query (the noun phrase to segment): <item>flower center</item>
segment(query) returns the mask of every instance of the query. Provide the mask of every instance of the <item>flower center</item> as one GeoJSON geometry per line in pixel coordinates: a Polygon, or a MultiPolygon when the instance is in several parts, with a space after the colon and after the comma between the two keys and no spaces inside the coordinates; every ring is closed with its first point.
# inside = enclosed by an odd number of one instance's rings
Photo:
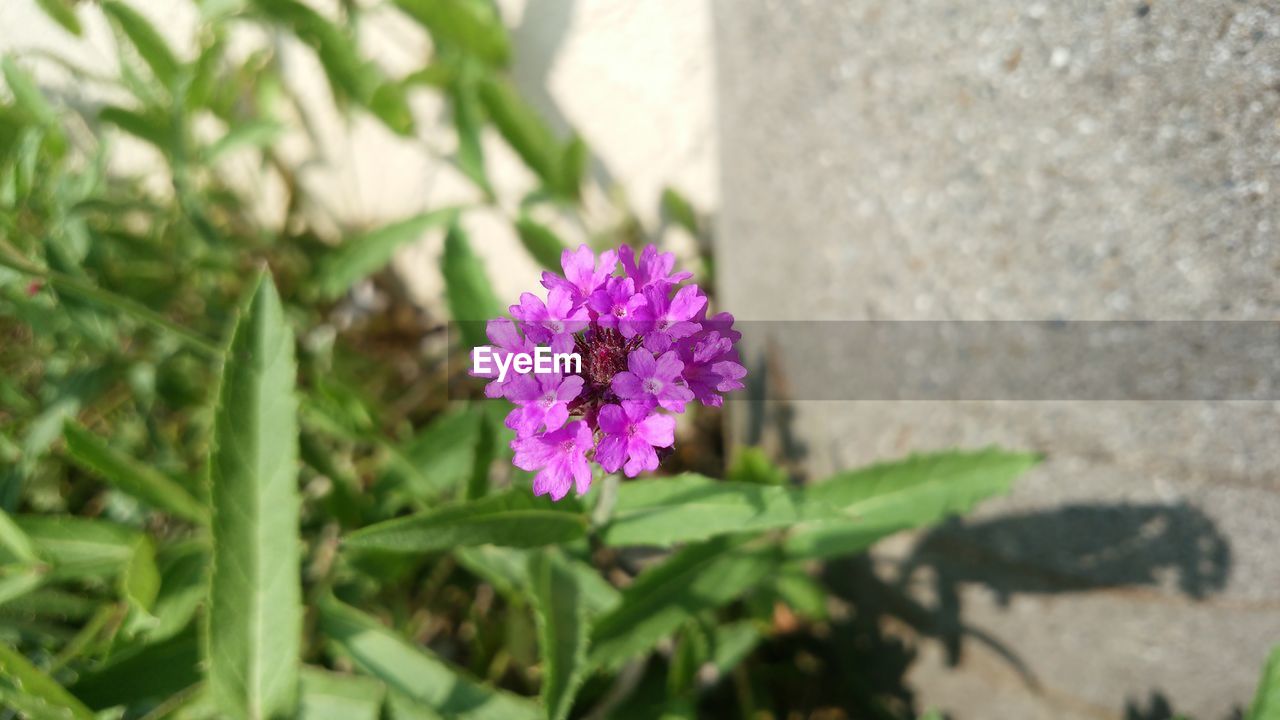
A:
{"type": "Polygon", "coordinates": [[[564,440],[559,444],[559,449],[562,454],[571,454],[575,449],[575,442],[572,440],[564,440]]]}
{"type": "Polygon", "coordinates": [[[656,394],[661,391],[664,385],[663,382],[655,378],[648,378],[643,381],[642,386],[645,392],[651,394],[656,394]]]}
{"type": "Polygon", "coordinates": [[[553,391],[549,391],[539,398],[538,403],[539,406],[544,409],[549,409],[556,404],[557,398],[557,394],[553,391]]]}
{"type": "Polygon", "coordinates": [[[660,331],[666,331],[672,324],[671,320],[667,318],[664,318],[658,322],[656,327],[660,331]]]}
{"type": "Polygon", "coordinates": [[[621,305],[615,305],[613,309],[613,315],[618,318],[625,318],[628,314],[625,306],[621,305]]]}
{"type": "Polygon", "coordinates": [[[553,319],[549,319],[545,324],[546,327],[554,333],[557,334],[564,332],[564,324],[559,320],[553,319]]]}

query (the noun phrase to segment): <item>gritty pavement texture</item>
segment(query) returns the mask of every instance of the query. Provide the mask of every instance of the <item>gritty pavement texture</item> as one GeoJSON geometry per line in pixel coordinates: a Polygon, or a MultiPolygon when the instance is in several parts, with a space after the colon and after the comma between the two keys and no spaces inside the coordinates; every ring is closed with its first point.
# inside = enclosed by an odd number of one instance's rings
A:
{"type": "MultiPolygon", "coordinates": [[[[1024,2],[715,0],[722,183],[717,265],[721,302],[743,320],[1041,320],[1280,320],[1280,7],[1271,2],[1024,2]]],[[[1048,459],[1010,495],[956,526],[887,544],[877,560],[947,621],[988,633],[1008,655],[970,639],[949,659],[936,640],[921,640],[910,677],[921,707],[942,706],[959,718],[1116,718],[1168,704],[1174,712],[1215,720],[1248,703],[1267,652],[1280,634],[1280,406],[1275,403],[1174,402],[784,402],[787,373],[801,374],[812,347],[774,345],[759,337],[747,353],[757,372],[768,366],[766,395],[779,402],[731,407],[738,438],[789,450],[809,477],[918,450],[993,444],[1045,452],[1048,459]]]]}

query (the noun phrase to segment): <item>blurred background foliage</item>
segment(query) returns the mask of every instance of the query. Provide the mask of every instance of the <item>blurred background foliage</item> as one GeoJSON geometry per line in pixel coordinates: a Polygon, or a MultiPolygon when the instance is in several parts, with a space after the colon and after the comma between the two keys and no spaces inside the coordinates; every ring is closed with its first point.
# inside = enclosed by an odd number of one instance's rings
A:
{"type": "MultiPolygon", "coordinates": [[[[724,458],[717,414],[704,412],[687,425],[662,479],[644,479],[556,505],[529,496],[527,476],[511,468],[502,402],[450,402],[446,320],[413,304],[385,268],[396,251],[434,229],[448,233],[440,262],[452,319],[479,320],[498,315],[510,299],[497,297],[458,219],[477,206],[500,208],[535,261],[555,269],[565,243],[541,216],[577,223],[599,248],[653,239],[611,187],[622,220],[595,227],[582,203],[591,184],[589,149],[579,136],[558,137],[512,87],[508,38],[495,8],[484,0],[401,0],[377,4],[423,26],[433,47],[416,72],[394,78],[367,57],[354,32],[368,7],[345,0],[334,17],[295,0],[201,0],[194,57],[184,59],[140,13],[118,0],[78,7],[70,0],[38,0],[49,16],[74,35],[86,13],[103,13],[116,33],[119,73],[69,69],[111,89],[108,102],[47,93],[34,81],[30,64],[58,58],[4,57],[0,131],[0,718],[381,718],[912,717],[919,711],[900,678],[912,651],[878,629],[890,614],[912,623],[912,613],[858,601],[857,579],[868,577],[859,554],[883,535],[939,520],[1003,490],[1038,458],[995,450],[916,457],[799,486],[758,448],[724,458]],[[346,229],[340,243],[314,224],[299,164],[278,150],[286,132],[311,138],[306,111],[283,77],[279,49],[282,36],[312,49],[345,118],[369,115],[398,135],[423,139],[476,186],[475,205],[442,207],[380,227],[346,229]],[[483,134],[500,136],[538,180],[538,189],[521,198],[499,198],[487,172],[483,134]],[[251,191],[227,175],[226,157],[247,156],[286,187],[283,222],[263,222],[251,191]],[[153,147],[165,164],[153,172],[122,173],[112,161],[124,138],[153,147]],[[441,98],[451,137],[426,137],[409,101],[419,92],[441,98]],[[247,32],[259,41],[248,51],[232,40],[247,32]]],[[[664,220],[703,238],[706,223],[676,191],[663,195],[664,220]]],[[[699,269],[709,285],[713,266],[709,256],[699,269]]]]}

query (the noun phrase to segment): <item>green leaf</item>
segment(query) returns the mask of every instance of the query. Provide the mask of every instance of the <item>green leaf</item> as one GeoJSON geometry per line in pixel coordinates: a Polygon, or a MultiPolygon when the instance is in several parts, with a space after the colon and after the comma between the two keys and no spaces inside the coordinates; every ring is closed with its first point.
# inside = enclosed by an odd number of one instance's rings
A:
{"type": "Polygon", "coordinates": [[[539,115],[521,99],[513,86],[504,81],[488,78],[479,85],[479,96],[489,116],[506,141],[525,163],[542,181],[548,188],[557,188],[560,178],[561,144],[539,115]]]}
{"type": "Polygon", "coordinates": [[[406,90],[401,84],[390,81],[382,81],[377,86],[369,100],[368,109],[390,129],[401,136],[412,137],[415,129],[414,117],[408,102],[406,90]]]}
{"type": "Polygon", "coordinates": [[[718,626],[712,635],[711,664],[721,676],[726,674],[744,660],[762,639],[761,631],[753,621],[741,621],[718,626]]]}
{"type": "Polygon", "coordinates": [[[451,224],[445,240],[442,268],[449,307],[455,322],[459,322],[463,342],[470,346],[484,345],[488,342],[484,332],[484,321],[500,316],[503,309],[494,292],[481,261],[472,251],[466,236],[456,221],[451,224]]]}
{"type": "Polygon", "coordinates": [[[879,464],[863,469],[839,474],[805,490],[807,501],[838,509],[847,516],[844,520],[817,523],[795,531],[785,544],[787,554],[797,558],[824,558],[861,551],[885,535],[934,522],[952,514],[965,512],[981,500],[1007,491],[1015,478],[1039,462],[1039,455],[987,449],[975,452],[958,451],[914,456],[898,462],[879,464]]]}
{"type": "Polygon", "coordinates": [[[298,38],[313,48],[336,94],[344,95],[363,105],[368,105],[376,88],[377,76],[362,60],[354,40],[339,27],[309,7],[295,0],[253,0],[253,5],[272,19],[290,27],[298,38]]]}
{"type": "Polygon", "coordinates": [[[541,699],[549,720],[564,720],[572,708],[574,696],[586,673],[587,646],[589,640],[586,605],[584,594],[570,565],[553,549],[531,555],[529,572],[532,580],[534,604],[538,626],[542,665],[542,684],[541,699]]]}
{"type": "Polygon", "coordinates": [[[4,604],[27,595],[40,587],[49,573],[45,566],[33,565],[5,565],[0,567],[0,606],[4,604]]]}
{"type": "Polygon", "coordinates": [[[733,462],[727,472],[726,479],[733,481],[772,485],[786,485],[789,479],[786,471],[771,462],[763,449],[758,447],[743,447],[735,454],[733,462]]]}
{"type": "Polygon", "coordinates": [[[72,420],[68,420],[64,426],[64,438],[69,456],[80,467],[103,478],[120,490],[156,508],[197,523],[208,523],[208,510],[180,485],[162,473],[140,463],[107,445],[90,432],[72,420]]]}
{"type": "Polygon", "coordinates": [[[459,81],[450,84],[450,96],[452,103],[454,126],[458,136],[458,147],[455,160],[460,170],[484,192],[486,197],[492,199],[495,194],[488,178],[482,141],[483,117],[483,108],[478,97],[475,83],[459,81]]]}
{"type": "Polygon", "coordinates": [[[0,62],[4,77],[18,109],[40,124],[46,126],[54,126],[58,120],[58,113],[49,103],[28,73],[17,64],[11,56],[5,56],[0,62]]]}
{"type": "Polygon", "coordinates": [[[121,572],[132,558],[141,534],[130,528],[105,521],[69,516],[33,516],[23,515],[15,518],[17,524],[33,542],[39,555],[52,565],[51,579],[74,579],[111,577],[121,572]]]}
{"type": "Polygon", "coordinates": [[[575,135],[565,147],[560,158],[557,169],[557,175],[554,189],[563,197],[575,200],[579,199],[581,194],[581,187],[588,168],[589,158],[589,149],[580,136],[575,135]]]}
{"type": "Polygon", "coordinates": [[[456,50],[480,59],[493,66],[505,65],[510,53],[505,29],[492,4],[473,0],[395,0],[396,5],[426,28],[437,46],[456,50]]]}
{"type": "Polygon", "coordinates": [[[161,117],[156,112],[140,112],[115,106],[105,106],[98,113],[99,120],[116,126],[123,131],[154,146],[167,155],[171,147],[172,130],[167,120],[161,117]]]}
{"type": "Polygon", "coordinates": [[[5,644],[0,644],[0,705],[34,720],[70,719],[81,720],[93,720],[94,715],[87,707],[46,674],[33,665],[16,650],[5,644]]]}
{"type": "Polygon", "coordinates": [[[759,582],[778,562],[772,547],[757,551],[744,547],[742,539],[726,536],[682,549],[659,565],[644,572],[624,591],[621,605],[596,622],[592,630],[591,659],[593,666],[616,667],[632,657],[647,651],[662,639],[699,614],[730,602],[759,582]]]}
{"type": "Polygon", "coordinates": [[[433,228],[452,222],[459,210],[451,207],[425,213],[349,238],[331,252],[322,261],[317,276],[319,293],[328,298],[337,298],[347,291],[359,281],[380,270],[390,262],[396,250],[402,246],[421,239],[424,233],[433,228]]]}
{"type": "Polygon", "coordinates": [[[83,31],[71,0],[37,0],[37,5],[53,20],[73,35],[80,36],[83,31]]]}
{"type": "Polygon", "coordinates": [[[330,672],[305,665],[300,672],[300,704],[298,716],[299,720],[378,720],[386,691],[382,684],[373,679],[330,672]]]}
{"type": "Polygon", "coordinates": [[[160,552],[158,560],[160,571],[160,584],[158,594],[150,611],[157,621],[156,625],[147,631],[148,642],[154,642],[174,636],[188,626],[207,593],[207,578],[208,554],[199,542],[194,542],[172,545],[160,552]]]}
{"type": "Polygon", "coordinates": [[[164,40],[144,17],[128,6],[116,0],[106,0],[102,5],[103,10],[119,27],[134,46],[139,55],[151,70],[156,79],[164,86],[170,88],[174,87],[181,65],[164,40]]]}
{"type": "Polygon", "coordinates": [[[319,602],[319,622],[322,633],[351,659],[360,670],[383,681],[391,690],[402,693],[427,706],[434,712],[447,717],[471,720],[521,720],[541,717],[537,706],[526,699],[488,687],[466,677],[425,649],[414,645],[381,625],[374,619],[332,598],[319,602]]]}
{"type": "MultiPolygon", "coordinates": [[[[532,582],[529,571],[529,557],[534,551],[488,545],[455,549],[454,554],[460,564],[491,585],[514,602],[524,602],[525,597],[532,597],[532,582]]],[[[565,559],[575,575],[577,584],[583,596],[583,602],[590,616],[602,615],[616,607],[622,598],[619,591],[605,580],[594,567],[582,561],[565,559]]]]}
{"type": "Polygon", "coordinates": [[[419,553],[450,548],[486,544],[515,547],[533,547],[570,541],[584,536],[587,528],[586,518],[579,513],[556,509],[556,504],[547,497],[536,497],[523,490],[514,490],[506,493],[371,525],[347,536],[344,543],[347,547],[405,553],[419,553]]]}
{"type": "Polygon", "coordinates": [[[0,546],[7,550],[16,560],[27,563],[35,563],[40,561],[35,545],[23,530],[17,525],[9,514],[0,507],[0,546]]]}
{"type": "Polygon", "coordinates": [[[98,710],[119,705],[133,704],[148,700],[161,700],[199,681],[200,644],[195,628],[191,627],[187,631],[168,639],[146,645],[136,645],[126,651],[114,654],[107,663],[81,676],[71,688],[88,706],[98,710]]]}
{"type": "Polygon", "coordinates": [[[682,194],[672,188],[668,187],[663,190],[660,203],[663,214],[668,220],[683,228],[696,238],[700,235],[700,228],[697,214],[692,205],[682,194]]]}
{"type": "Polygon", "coordinates": [[[566,244],[549,228],[536,222],[527,216],[522,215],[515,223],[520,240],[532,257],[544,267],[559,274],[562,270],[561,263],[562,254],[567,248],[566,244]]]}
{"type": "Polygon", "coordinates": [[[143,536],[136,543],[131,557],[120,578],[121,594],[141,610],[150,610],[156,599],[160,586],[160,574],[156,564],[155,546],[148,537],[143,536]]]}
{"type": "Polygon", "coordinates": [[[302,618],[300,597],[298,525],[299,501],[296,486],[298,471],[296,377],[293,338],[273,283],[265,273],[259,279],[248,306],[236,326],[225,360],[214,423],[214,448],[211,456],[213,553],[207,640],[208,679],[214,701],[226,715],[256,719],[292,713],[295,699],[302,618]]]}
{"type": "Polygon", "coordinates": [[[625,483],[620,487],[611,522],[601,534],[605,542],[612,545],[654,545],[667,546],[680,542],[704,539],[725,533],[755,531],[791,526],[804,520],[839,517],[836,512],[816,503],[806,503],[804,495],[792,488],[717,481],[695,474],[685,474],[674,477],[649,480],[642,483],[625,483]]]}
{"type": "Polygon", "coordinates": [[[275,142],[284,131],[284,127],[276,121],[259,119],[246,122],[233,127],[223,136],[203,150],[203,157],[206,162],[213,162],[225,154],[246,148],[265,148],[275,142]]]}
{"type": "Polygon", "coordinates": [[[382,482],[403,483],[419,498],[433,497],[441,493],[458,490],[473,472],[480,435],[481,414],[468,407],[447,412],[434,420],[402,448],[401,455],[409,467],[402,467],[401,463],[391,464],[382,482]]]}
{"type": "Polygon", "coordinates": [[[1248,715],[1248,720],[1277,720],[1280,716],[1280,644],[1272,650],[1267,661],[1248,715]]]}

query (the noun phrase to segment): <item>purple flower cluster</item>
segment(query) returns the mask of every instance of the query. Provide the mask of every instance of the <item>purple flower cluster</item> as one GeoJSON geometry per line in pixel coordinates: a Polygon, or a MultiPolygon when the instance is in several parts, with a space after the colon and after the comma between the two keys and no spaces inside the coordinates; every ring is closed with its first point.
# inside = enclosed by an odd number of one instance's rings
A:
{"type": "Polygon", "coordinates": [[[562,255],[563,276],[544,271],[541,283],[547,290],[546,300],[527,292],[509,309],[513,319],[492,319],[487,326],[491,357],[501,366],[510,365],[508,355],[531,355],[542,345],[557,353],[576,352],[581,362],[580,373],[511,373],[502,379],[497,371],[471,373],[491,379],[484,391],[489,398],[505,397],[516,405],[505,421],[516,432],[514,464],[523,470],[537,471],[532,490],[560,501],[573,486],[580,496],[590,488],[592,459],[607,472],[623,471],[630,478],[659,467],[659,450],[674,446],[675,419],[670,413],[682,413],[690,401],[720,407],[725,392],[741,389],[746,372],[734,347],[741,335],[732,329],[733,317],[726,312],[707,318],[707,298],[695,284],[683,284],[692,274],[672,272],[675,256],[649,245],[637,256],[629,246],[596,255],[585,245],[562,255]]]}

